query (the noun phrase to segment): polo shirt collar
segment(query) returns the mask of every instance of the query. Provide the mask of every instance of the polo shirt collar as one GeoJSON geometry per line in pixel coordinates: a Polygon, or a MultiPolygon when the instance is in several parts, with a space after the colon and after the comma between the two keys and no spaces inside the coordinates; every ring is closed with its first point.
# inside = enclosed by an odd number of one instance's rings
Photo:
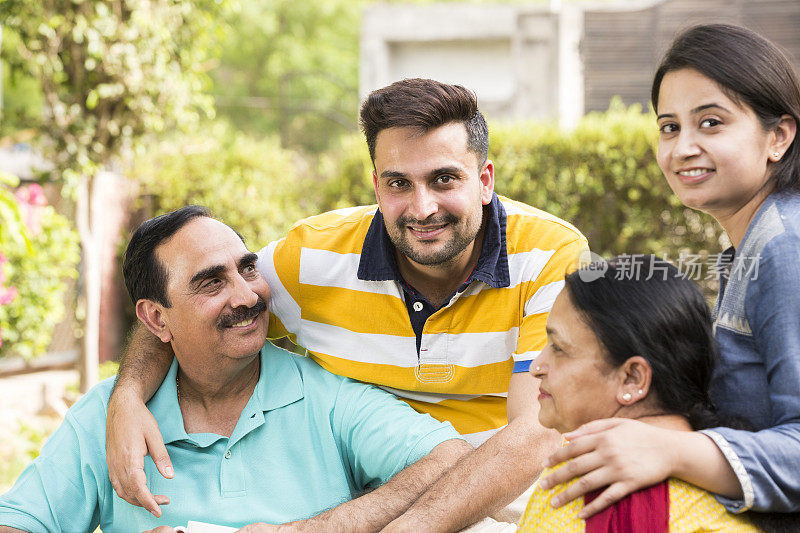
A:
{"type": "MultiPolygon", "coordinates": [[[[475,268],[467,281],[480,280],[495,288],[508,287],[510,283],[506,238],[506,213],[497,195],[493,193],[492,201],[484,208],[485,227],[481,253],[475,268]]],[[[369,227],[362,248],[357,277],[366,281],[383,281],[390,280],[403,281],[396,262],[395,249],[386,230],[383,216],[378,208],[369,227]]]]}
{"type": "MultiPolygon", "coordinates": [[[[278,409],[304,398],[303,383],[299,371],[289,355],[267,342],[260,352],[260,375],[252,396],[243,412],[254,409],[263,412],[278,409]]],[[[183,417],[178,404],[176,380],[178,368],[177,358],[173,358],[170,368],[163,382],[151,400],[147,404],[158,424],[165,444],[183,440],[195,440],[185,432],[183,417]]]]}

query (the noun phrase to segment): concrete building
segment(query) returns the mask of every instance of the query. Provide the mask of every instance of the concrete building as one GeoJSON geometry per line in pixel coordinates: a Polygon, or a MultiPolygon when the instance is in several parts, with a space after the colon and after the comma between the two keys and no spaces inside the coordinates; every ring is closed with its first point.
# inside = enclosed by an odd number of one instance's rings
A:
{"type": "Polygon", "coordinates": [[[630,0],[617,2],[573,3],[551,2],[547,4],[522,5],[494,4],[374,5],[365,11],[362,26],[359,88],[362,98],[370,91],[406,77],[426,77],[463,85],[475,91],[486,114],[493,119],[533,119],[556,120],[565,128],[574,125],[585,112],[606,109],[612,96],[619,95],[627,105],[638,101],[647,107],[651,80],[660,57],[678,30],[703,22],[730,22],[745,25],[761,33],[786,49],[798,69],[800,53],[800,2],[795,0],[630,0]]]}

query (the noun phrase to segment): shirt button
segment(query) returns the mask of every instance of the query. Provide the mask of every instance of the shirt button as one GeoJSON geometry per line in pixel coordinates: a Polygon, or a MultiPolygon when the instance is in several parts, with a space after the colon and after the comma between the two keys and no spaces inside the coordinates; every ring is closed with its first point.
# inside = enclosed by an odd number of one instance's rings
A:
{"type": "Polygon", "coordinates": [[[228,450],[225,455],[226,460],[227,459],[230,459],[231,455],[231,451],[229,450],[228,450]]]}
{"type": "Polygon", "coordinates": [[[418,302],[414,302],[413,307],[414,311],[420,312],[423,308],[423,304],[421,302],[417,301],[418,302]]]}

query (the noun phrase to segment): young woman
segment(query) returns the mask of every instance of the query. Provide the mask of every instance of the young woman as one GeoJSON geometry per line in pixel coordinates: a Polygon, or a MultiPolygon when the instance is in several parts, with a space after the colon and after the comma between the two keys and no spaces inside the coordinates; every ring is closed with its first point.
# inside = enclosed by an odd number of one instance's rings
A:
{"type": "Polygon", "coordinates": [[[672,189],[685,205],[712,215],[725,229],[733,245],[721,255],[718,267],[723,274],[713,315],[715,336],[720,348],[720,361],[711,380],[711,397],[723,418],[735,417],[754,431],[719,427],[701,432],[682,432],[622,419],[594,421],[565,436],[571,443],[550,457],[548,465],[571,459],[571,469],[560,469],[542,480],[541,486],[549,489],[577,475],[583,478],[552,499],[559,506],[590,491],[603,488],[602,493],[581,511],[587,517],[634,491],[674,476],[715,493],[730,512],[755,511],[800,512],[800,150],[795,139],[800,112],[800,88],[788,59],[769,41],[747,29],[726,25],[702,25],[679,35],[664,57],[653,81],[652,98],[660,131],[657,161],[672,189]]]}
{"type": "MultiPolygon", "coordinates": [[[[542,425],[566,433],[592,420],[615,417],[633,419],[650,426],[684,433],[708,427],[716,422],[708,391],[716,356],[710,312],[700,290],[669,263],[647,256],[636,256],[636,275],[623,260],[611,259],[602,277],[586,276],[596,271],[580,270],[567,276],[564,288],[557,298],[547,320],[548,344],[532,365],[531,372],[540,379],[539,418],[542,425]]],[[[523,531],[635,532],[758,531],[745,518],[730,514],[707,492],[680,480],[670,479],[630,496],[584,522],[577,517],[584,501],[579,499],[556,510],[550,504],[551,492],[536,487],[519,527],[523,531]]]]}

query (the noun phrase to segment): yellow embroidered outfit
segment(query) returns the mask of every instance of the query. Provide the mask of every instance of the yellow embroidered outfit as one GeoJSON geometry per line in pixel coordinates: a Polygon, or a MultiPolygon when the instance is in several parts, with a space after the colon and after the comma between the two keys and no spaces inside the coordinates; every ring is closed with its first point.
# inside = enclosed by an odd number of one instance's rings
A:
{"type": "MultiPolygon", "coordinates": [[[[683,481],[673,478],[668,481],[669,505],[669,532],[681,533],[732,532],[739,533],[756,533],[760,531],[743,516],[730,514],[710,493],[683,481]]],[[[526,509],[519,523],[518,532],[538,532],[583,533],[585,529],[585,522],[577,517],[583,506],[583,498],[579,498],[557,509],[553,509],[550,503],[551,498],[573,484],[576,480],[570,482],[560,485],[549,491],[541,489],[537,484],[526,509]]],[[[561,465],[551,469],[546,469],[541,473],[542,478],[552,472],[561,465]]]]}

